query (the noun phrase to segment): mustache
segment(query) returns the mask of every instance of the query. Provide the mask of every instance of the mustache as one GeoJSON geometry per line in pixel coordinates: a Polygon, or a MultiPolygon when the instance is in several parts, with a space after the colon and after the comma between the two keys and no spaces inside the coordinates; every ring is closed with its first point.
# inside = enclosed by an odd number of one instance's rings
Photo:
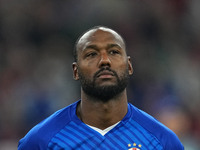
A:
{"type": "Polygon", "coordinates": [[[107,70],[105,71],[109,71],[113,73],[114,75],[114,76],[118,77],[117,73],[113,70],[108,67],[104,67],[99,70],[94,74],[94,78],[97,78],[98,74],[99,74],[104,71],[107,70]]]}

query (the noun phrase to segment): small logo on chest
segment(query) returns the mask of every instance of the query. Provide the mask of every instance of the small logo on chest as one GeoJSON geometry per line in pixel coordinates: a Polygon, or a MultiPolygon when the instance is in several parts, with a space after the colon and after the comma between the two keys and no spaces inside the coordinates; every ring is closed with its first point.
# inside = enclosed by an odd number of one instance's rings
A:
{"type": "Polygon", "coordinates": [[[135,144],[137,143],[130,144],[129,142],[128,146],[128,150],[141,150],[142,145],[140,144],[135,144]]]}

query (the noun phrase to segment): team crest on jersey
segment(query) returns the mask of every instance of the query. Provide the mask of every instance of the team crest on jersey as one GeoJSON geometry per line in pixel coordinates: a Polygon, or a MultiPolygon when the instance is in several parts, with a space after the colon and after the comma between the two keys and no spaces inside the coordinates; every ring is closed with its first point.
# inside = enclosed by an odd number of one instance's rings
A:
{"type": "Polygon", "coordinates": [[[132,144],[128,144],[128,150],[142,150],[141,147],[143,146],[140,144],[134,143],[132,144]]]}

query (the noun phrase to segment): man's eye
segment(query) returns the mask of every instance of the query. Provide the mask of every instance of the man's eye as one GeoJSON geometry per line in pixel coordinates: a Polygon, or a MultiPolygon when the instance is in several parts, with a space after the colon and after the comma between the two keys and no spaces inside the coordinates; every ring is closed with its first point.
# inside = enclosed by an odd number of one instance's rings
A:
{"type": "Polygon", "coordinates": [[[115,50],[111,50],[110,53],[112,55],[119,54],[119,51],[115,50]]]}
{"type": "Polygon", "coordinates": [[[92,52],[87,54],[86,53],[86,57],[93,57],[97,55],[97,53],[96,52],[92,52]]]}

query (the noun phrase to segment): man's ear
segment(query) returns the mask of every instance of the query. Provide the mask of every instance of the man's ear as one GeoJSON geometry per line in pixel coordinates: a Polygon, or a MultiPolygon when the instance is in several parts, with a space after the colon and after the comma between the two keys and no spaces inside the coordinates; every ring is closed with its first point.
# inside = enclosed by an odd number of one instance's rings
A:
{"type": "Polygon", "coordinates": [[[78,69],[78,67],[77,62],[73,62],[72,66],[73,72],[73,76],[74,80],[79,80],[78,69]]]}
{"type": "Polygon", "coordinates": [[[131,61],[131,57],[129,56],[127,56],[128,60],[128,65],[129,75],[132,75],[134,70],[133,69],[131,61]]]}

